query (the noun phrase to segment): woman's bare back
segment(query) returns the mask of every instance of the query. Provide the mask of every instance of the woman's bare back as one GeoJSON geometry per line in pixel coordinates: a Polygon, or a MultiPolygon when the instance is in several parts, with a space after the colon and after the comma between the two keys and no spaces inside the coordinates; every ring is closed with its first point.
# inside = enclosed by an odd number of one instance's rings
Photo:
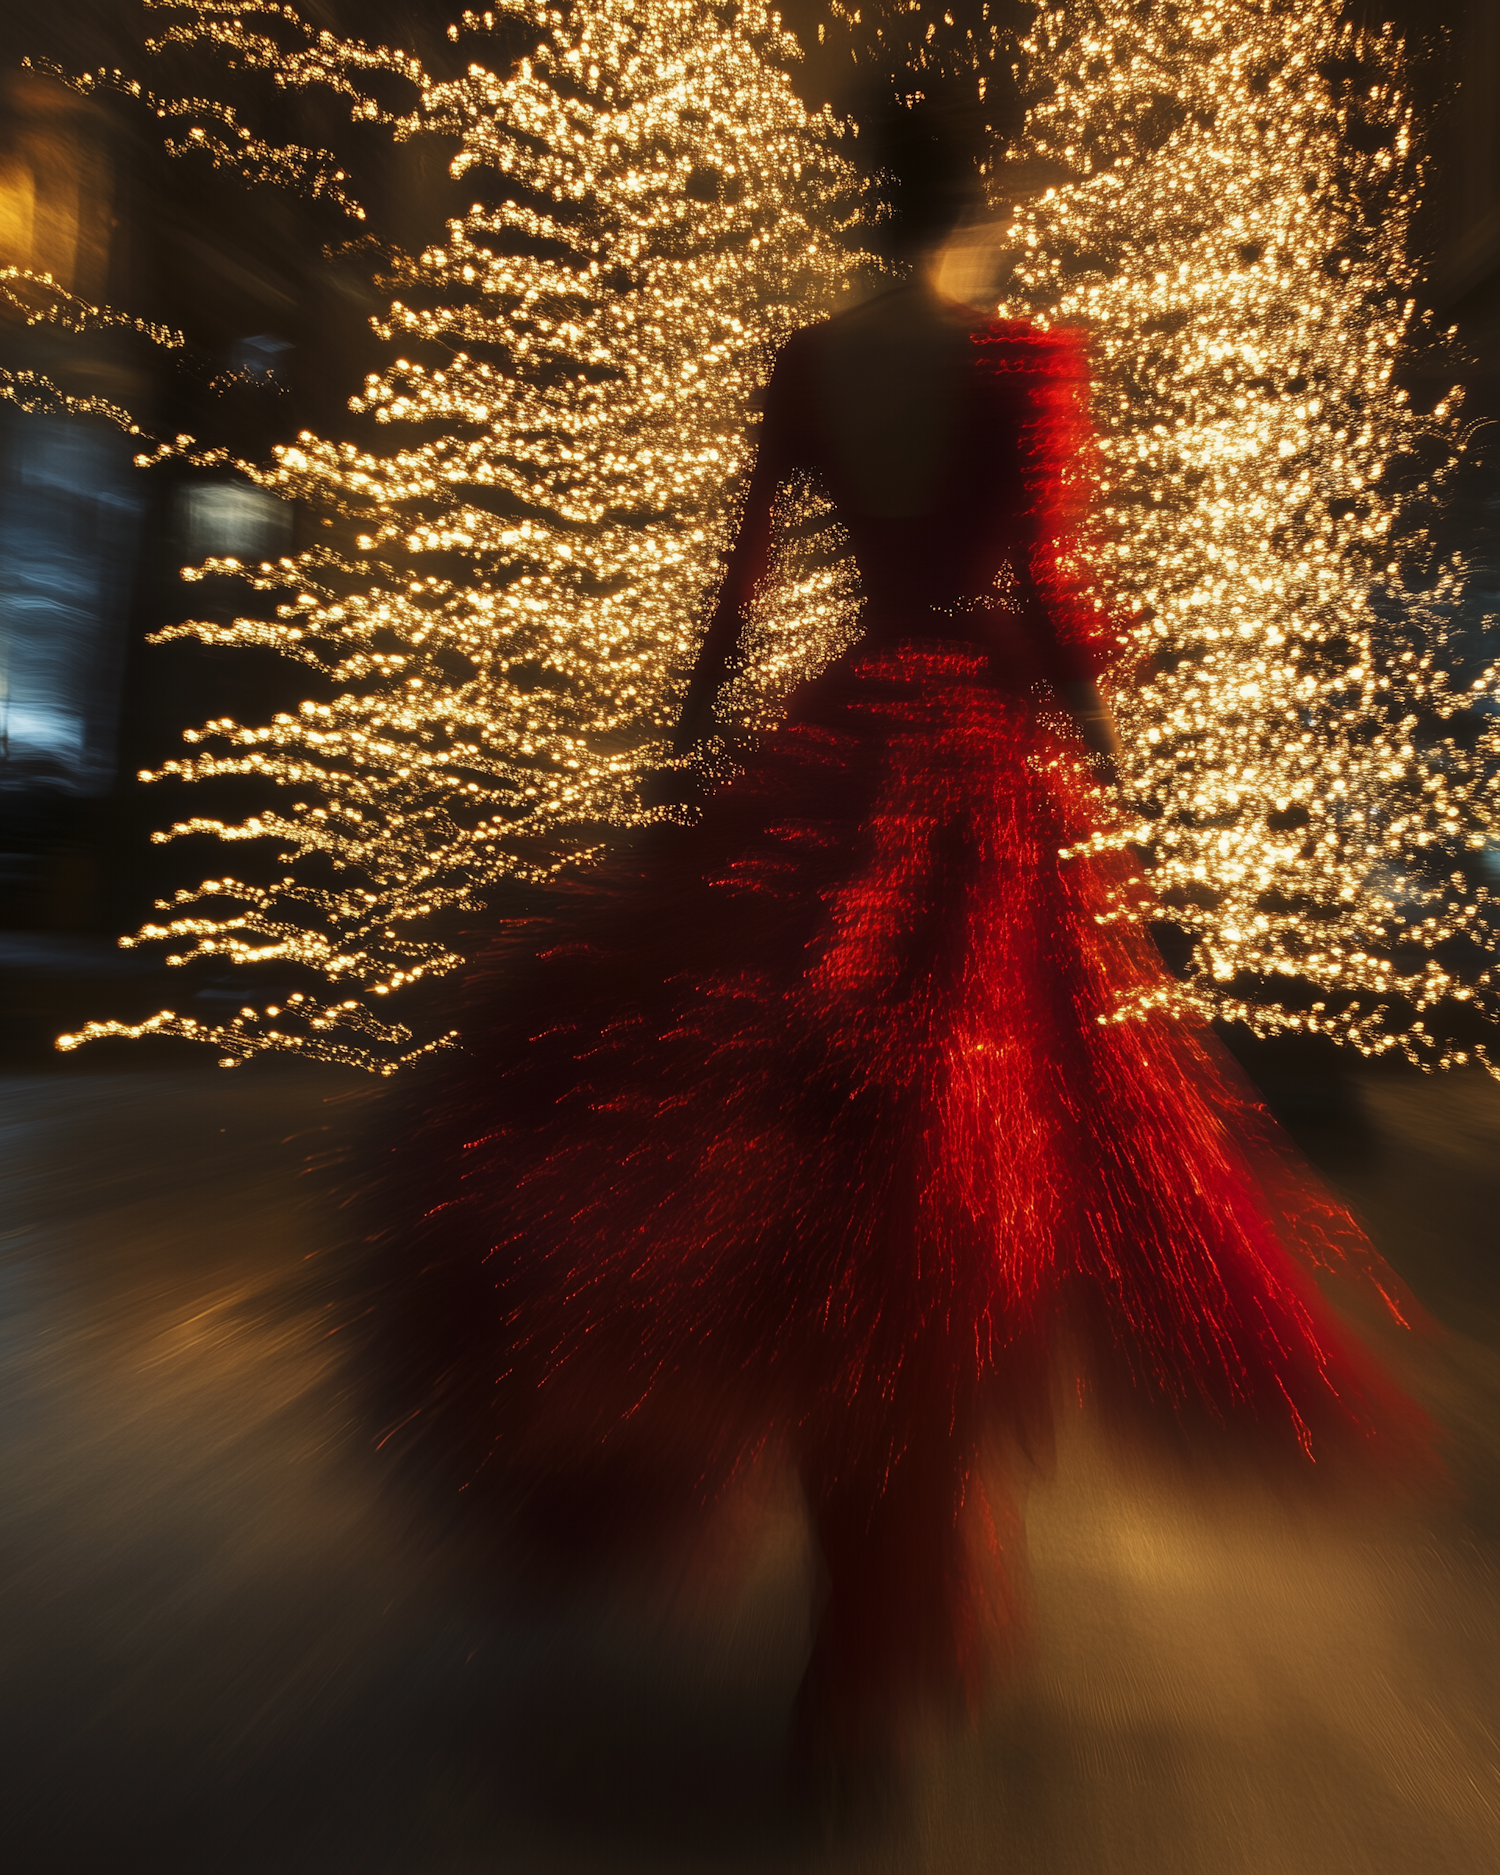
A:
{"type": "Polygon", "coordinates": [[[807,469],[823,482],[846,529],[864,589],[864,640],[870,645],[922,636],[981,641],[990,652],[997,680],[1020,688],[1046,681],[1076,717],[1090,749],[1111,756],[1119,749],[1115,731],[1084,664],[1059,649],[1034,582],[1031,557],[1038,521],[1023,459],[1022,423],[1026,373],[1037,365],[1019,354],[1012,370],[986,369],[975,344],[998,330],[971,307],[945,298],[925,280],[881,296],[822,324],[803,329],[784,346],[769,387],[759,454],[719,602],[691,681],[677,740],[685,748],[708,727],[712,698],[736,653],[745,610],[769,564],[776,491],[791,474],[807,469]],[[1010,598],[997,608],[993,596],[1002,581],[1010,598]]]}
{"type": "Polygon", "coordinates": [[[976,322],[970,309],[943,300],[924,286],[914,285],[888,293],[828,322],[816,331],[820,425],[851,504],[870,516],[896,518],[929,513],[938,505],[957,436],[962,402],[973,375],[965,370],[976,322]]]}

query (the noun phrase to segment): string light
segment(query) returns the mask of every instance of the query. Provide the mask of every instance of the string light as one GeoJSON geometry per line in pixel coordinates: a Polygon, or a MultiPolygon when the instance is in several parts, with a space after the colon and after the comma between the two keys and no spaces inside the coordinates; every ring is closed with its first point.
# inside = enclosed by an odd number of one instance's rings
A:
{"type": "MultiPolygon", "coordinates": [[[[384,454],[305,432],[242,474],[328,523],[326,546],[255,567],[213,559],[187,577],[234,573],[278,598],[275,620],[185,621],[155,637],[274,649],[319,673],[334,694],[256,727],[224,717],[187,733],[191,752],[143,779],[254,776],[275,784],[278,804],[237,823],[193,815],[155,837],[277,843],[288,869],[270,885],[226,874],[182,892],[126,944],[166,941],[172,964],[201,959],[307,968],[332,987],[215,1023],[165,1010],[142,1024],[92,1022],[61,1046],[104,1035],[169,1033],[211,1042],[229,1063],[267,1047],[389,1070],[439,1041],[385,1016],[386,999],[459,961],[422,929],[436,914],[474,910],[497,878],[541,879],[597,851],[607,828],[644,820],[640,776],[665,762],[679,683],[710,604],[752,443],[745,418],[781,338],[845,289],[858,190],[832,118],[808,113],[785,76],[796,48],[763,5],[743,5],[731,26],[695,0],[556,8],[516,0],[452,28],[456,40],[525,31],[529,47],[501,72],[474,61],[459,79],[434,79],[409,55],[313,33],[289,7],[193,5],[160,43],[211,48],[291,89],[322,83],[349,100],[354,118],[458,139],[450,173],[461,183],[489,171],[486,193],[420,254],[395,257],[380,334],[400,354],[353,397],[352,409],[417,438],[384,454]],[[417,86],[414,112],[387,115],[367,92],[370,76],[390,71],[417,86]],[[290,49],[244,23],[252,13],[306,38],[290,49]],[[462,578],[423,570],[428,555],[464,564],[462,578]]],[[[848,577],[816,542],[817,498],[802,497],[785,579],[757,616],[758,675],[765,690],[785,690],[810,654],[804,626],[834,645],[852,629],[848,577]]],[[[260,139],[177,139],[259,179],[273,162],[260,139]]],[[[157,443],[137,460],[218,466],[234,459],[187,436],[157,443]]],[[[284,180],[304,179],[306,151],[288,157],[284,180]]]]}
{"type": "MultiPolygon", "coordinates": [[[[640,776],[658,765],[714,585],[748,451],[743,416],[786,329],[833,307],[859,264],[847,237],[857,189],[834,122],[799,105],[784,72],[794,50],[764,7],[742,6],[732,24],[691,0],[594,0],[566,11],[515,0],[451,29],[477,56],[461,77],[437,80],[408,54],[314,32],[286,5],[185,5],[160,43],[212,51],[294,90],[321,84],[400,138],[435,132],[458,140],[451,173],[501,178],[427,250],[392,262],[380,332],[398,356],[357,393],[353,408],[414,438],[386,454],[306,433],[242,472],[326,523],[326,544],[270,565],[205,564],[279,596],[275,619],[174,624],[157,637],[272,648],[320,674],[329,696],[261,726],[207,723],[159,777],[264,777],[280,802],[236,824],[192,816],[159,836],[276,843],[287,869],[270,885],[223,876],[180,894],[129,943],[166,940],[171,956],[306,967],[326,985],[211,1025],[167,1011],[143,1024],[90,1023],[76,1037],[167,1032],[214,1043],[227,1063],[268,1047],[389,1069],[444,1038],[413,1036],[386,1000],[458,960],[423,922],[477,904],[498,878],[542,879],[597,850],[608,829],[641,821],[640,776]],[[386,112],[370,80],[393,71],[416,88],[411,110],[386,112]],[[503,71],[477,62],[486,34],[507,49],[503,71]]],[[[1420,416],[1393,379],[1420,327],[1418,273],[1405,248],[1421,174],[1396,37],[1343,26],[1329,0],[1219,0],[1193,5],[1070,0],[1042,10],[1020,49],[1031,101],[1024,141],[989,180],[1018,262],[1002,313],[1091,330],[1098,377],[1093,539],[1078,574],[1122,620],[1128,811],[1091,843],[1145,847],[1152,890],[1196,944],[1174,1001],[1268,1031],[1302,1027],[1434,1065],[1485,1053],[1436,1039],[1433,1012],[1457,1002],[1494,1014],[1492,974],[1451,964],[1454,946],[1493,953],[1488,897],[1461,865],[1495,839],[1494,735],[1449,734],[1455,714],[1494,710],[1496,669],[1450,681],[1445,635],[1464,588],[1460,563],[1422,582],[1422,505],[1465,446],[1454,395],[1420,416]]],[[[856,594],[818,491],[801,486],[783,501],[785,563],[751,623],[752,666],[725,701],[752,725],[856,630],[856,594]]],[[[352,217],[362,212],[330,156],[255,137],[226,106],[166,106],[136,88],[147,107],[192,121],[171,148],[320,193],[352,217]]],[[[995,49],[936,35],[929,57],[992,70],[995,49]]],[[[211,465],[230,458],[181,437],[142,454],[211,465]]]]}
{"type": "Polygon", "coordinates": [[[1418,269],[1406,246],[1422,178],[1400,44],[1391,27],[1359,32],[1318,0],[1218,0],[1218,4],[1069,6],[1042,12],[1022,51],[1056,86],[1031,109],[1025,159],[1052,163],[1058,183],[1016,210],[1009,235],[1021,252],[1009,310],[1093,333],[1101,449],[1095,553],[1135,615],[1130,647],[1148,679],[1115,697],[1129,754],[1129,793],[1153,810],[1099,835],[1097,847],[1133,840],[1148,847],[1152,892],[1196,941],[1180,1000],[1263,1033],[1300,1028],[1438,1066],[1486,1054],[1433,1036],[1429,1013],[1458,1001],[1495,1014],[1493,970],[1445,963],[1461,945],[1480,960],[1495,950],[1488,894],[1462,867],[1496,838],[1494,666],[1454,686],[1448,637],[1466,575],[1456,560],[1422,583],[1424,509],[1465,448],[1456,392],[1419,416],[1393,376],[1421,330],[1418,269]],[[1477,743],[1445,727],[1467,711],[1487,711],[1477,743]]]}

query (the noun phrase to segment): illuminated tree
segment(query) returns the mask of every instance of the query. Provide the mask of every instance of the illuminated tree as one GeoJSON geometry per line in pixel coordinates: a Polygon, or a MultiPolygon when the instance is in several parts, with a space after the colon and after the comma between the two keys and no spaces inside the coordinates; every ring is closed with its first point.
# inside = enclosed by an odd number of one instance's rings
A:
{"type": "MultiPolygon", "coordinates": [[[[236,823],[194,815],[158,838],[208,832],[231,844],[275,842],[287,870],[266,883],[222,873],[177,897],[134,941],[168,940],[173,963],[206,958],[298,968],[307,982],[288,998],[214,1026],[167,1011],[140,1025],[93,1024],[84,1033],[173,1033],[216,1043],[227,1062],[266,1046],[387,1068],[432,1042],[388,1017],[384,998],[459,961],[431,927],[444,914],[477,908],[485,886],[506,875],[534,880],[590,853],[605,827],[643,818],[639,777],[664,759],[677,691],[708,608],[748,451],[746,411],[785,332],[828,306],[850,265],[839,242],[853,182],[832,121],[801,106],[781,69],[794,49],[762,6],[745,5],[730,23],[698,0],[554,7],[514,0],[484,15],[465,14],[450,36],[501,43],[507,60],[440,81],[401,51],[331,39],[279,4],[179,6],[160,44],[207,47],[291,90],[322,85],[402,139],[436,133],[459,140],[450,172],[485,198],[384,271],[392,302],[377,327],[395,356],[354,395],[351,408],[417,437],[382,454],[306,432],[241,472],[320,519],[327,544],[256,568],[216,559],[187,575],[237,573],[279,597],[275,619],[171,624],[156,637],[268,648],[311,667],[334,693],[260,726],[222,719],[186,733],[193,752],[158,771],[187,781],[258,775],[273,785],[271,803],[236,823]],[[374,80],[393,72],[414,86],[415,106],[402,115],[377,104],[374,80]]],[[[223,103],[166,103],[116,73],[95,78],[173,116],[178,150],[331,197],[362,220],[354,179],[321,152],[271,144],[223,103]]],[[[847,619],[837,570],[812,561],[762,610],[761,671],[775,688],[783,625],[847,619]]],[[[225,455],[181,437],[142,456],[214,465],[225,455]]]]}
{"type": "MultiPolygon", "coordinates": [[[[1324,0],[1159,0],[1153,7],[1068,5],[1041,13],[1023,48],[1029,73],[1051,81],[1029,113],[1024,159],[1053,166],[1055,186],[1018,206],[1011,232],[1021,251],[1011,307],[1094,334],[1101,447],[1098,549],[1135,617],[1131,645],[1147,681],[1119,690],[1136,794],[1151,817],[1103,836],[1147,843],[1153,890],[1197,940],[1183,995],[1207,1013],[1243,1018],[1262,1033],[1297,1026],[1425,1060],[1465,1059],[1466,1049],[1429,1033],[1431,1011],[1471,1000],[1494,1013],[1493,924],[1473,859],[1495,835],[1494,715],[1494,665],[1452,682],[1446,636],[1463,584],[1462,564],[1432,565],[1433,493],[1465,448],[1453,395],[1419,416],[1395,379],[1402,359],[1431,342],[1407,238],[1422,176],[1400,45],[1391,29],[1356,31],[1324,0]]],[[[1008,194],[1003,164],[993,182],[997,203],[1008,194]]]]}
{"type": "MultiPolygon", "coordinates": [[[[459,140],[453,170],[499,183],[420,254],[393,257],[383,332],[398,357],[358,392],[355,408],[418,430],[389,455],[306,434],[245,473],[330,522],[327,547],[248,574],[283,599],[276,621],[169,627],[216,644],[266,644],[318,671],[334,696],[260,727],[209,724],[174,775],[263,774],[280,803],[234,826],[197,818],[175,828],[275,844],[290,856],[279,885],[214,880],[169,908],[174,953],[305,965],[302,1001],[213,1028],[167,1014],[142,1027],[216,1041],[228,1060],[268,1045],[389,1065],[413,1046],[382,999],[456,960],[434,932],[501,876],[542,877],[641,814],[638,779],[658,759],[711,590],[747,451],[743,417],[779,333],[828,307],[858,262],[843,238],[854,182],[831,120],[799,105],[784,70],[794,51],[771,13],[650,0],[557,10],[516,0],[453,31],[506,54],[440,82],[408,55],[313,33],[284,5],[176,5],[165,41],[214,51],[292,91],[323,86],[400,139],[438,132],[459,140]],[[391,73],[413,87],[405,115],[376,102],[391,73]]],[[[1132,753],[1125,809],[1096,842],[1144,849],[1151,895],[1120,915],[1168,910],[1194,946],[1173,1000],[1268,1031],[1296,1026],[1430,1061],[1466,1058],[1440,1027],[1459,1004],[1494,1015],[1491,912],[1473,862],[1495,835],[1495,668],[1454,676],[1446,635],[1465,573],[1431,561],[1430,504],[1465,445],[1454,398],[1420,415],[1397,384],[1400,361],[1433,342],[1406,239],[1422,178],[1401,47],[1391,31],[1348,27],[1330,0],[1060,0],[1031,19],[967,0],[941,14],[896,4],[833,7],[799,22],[810,51],[904,84],[970,85],[997,135],[987,186],[1018,258],[1003,312],[1090,330],[1097,378],[1093,534],[1076,572],[1121,623],[1116,698],[1132,753]]],[[[816,491],[787,502],[793,538],[815,542],[759,606],[755,675],[729,701],[752,722],[852,629],[847,572],[818,544],[816,491]]],[[[181,150],[324,195],[358,217],[357,182],[326,155],[261,138],[224,103],[151,99],[181,150]]]]}

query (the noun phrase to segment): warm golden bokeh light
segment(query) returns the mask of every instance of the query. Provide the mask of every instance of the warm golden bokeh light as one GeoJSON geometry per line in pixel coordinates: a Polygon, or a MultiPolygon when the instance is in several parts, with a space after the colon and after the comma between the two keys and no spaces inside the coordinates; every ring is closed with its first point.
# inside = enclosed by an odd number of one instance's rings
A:
{"type": "MultiPolygon", "coordinates": [[[[458,140],[454,177],[489,172],[487,195],[387,275],[390,364],[356,392],[352,409],[411,433],[387,453],[304,432],[245,473],[327,529],[319,547],[257,568],[209,562],[279,596],[276,619],[173,624],[160,637],[272,648],[318,672],[326,697],[262,725],[206,723],[164,776],[264,776],[279,802],[237,824],[189,816],[167,832],[276,843],[286,870],[270,885],[221,875],[183,893],[131,941],[165,940],[175,963],[201,956],[317,972],[285,998],[215,1024],[165,1011],[145,1024],[91,1023],[78,1037],[169,1032],[213,1043],[227,1062],[268,1047],[388,1069],[439,1039],[410,1033],[386,999],[458,960],[423,922],[478,903],[498,878],[540,879],[597,847],[606,829],[642,820],[641,776],[659,764],[715,584],[751,439],[744,422],[779,335],[832,307],[861,264],[848,235],[857,189],[837,125],[800,104],[785,74],[793,49],[763,5],[743,5],[732,23],[696,0],[593,0],[565,11],[515,0],[451,29],[473,58],[461,78],[435,79],[406,52],[335,40],[273,4],[171,6],[165,41],[212,51],[291,90],[321,85],[400,138],[436,132],[458,140]],[[395,71],[414,88],[405,114],[377,104],[371,80],[395,71]],[[531,54],[484,64],[495,31],[526,27],[531,54]]],[[[1090,330],[1098,378],[1093,547],[1079,574],[1120,617],[1124,656],[1115,698],[1130,750],[1129,811],[1098,840],[1146,847],[1152,889],[1197,945],[1178,1000],[1266,1031],[1295,1026],[1429,1061],[1467,1058],[1425,1026],[1440,1005],[1494,1006],[1489,976],[1453,963],[1455,939],[1490,950],[1487,896],[1458,868],[1495,838],[1494,739],[1449,734],[1445,721],[1494,698],[1495,669],[1447,678],[1443,636],[1463,583],[1459,566],[1423,581],[1418,505],[1464,445],[1453,399],[1419,416],[1392,378],[1421,324],[1419,275],[1405,242],[1421,179],[1397,42],[1344,27],[1329,0],[1069,4],[1043,9],[1023,50],[1034,97],[1023,142],[990,176],[1000,243],[1018,255],[1002,312],[1090,330]]],[[[786,499],[787,555],[753,622],[751,667],[726,706],[753,723],[854,631],[856,596],[816,489],[786,499]]],[[[172,148],[316,193],[358,218],[357,183],[322,152],[262,140],[224,104],[162,100],[120,74],[95,75],[171,122],[172,148]]],[[[226,456],[181,437],[146,451],[211,466],[226,456]]]]}
{"type": "MultiPolygon", "coordinates": [[[[237,823],[185,817],[160,838],[207,831],[229,842],[279,841],[289,870],[269,887],[222,875],[184,892],[131,942],[165,939],[173,957],[311,966],[332,988],[256,1008],[213,1026],[167,1011],[142,1025],[90,1024],[83,1035],[166,1032],[212,1041],[229,1061],[267,1046],[387,1068],[432,1042],[386,1016],[385,998],[458,960],[421,928],[433,914],[471,906],[498,876],[544,877],[596,847],[606,828],[641,819],[640,776],[665,761],[676,690],[710,603],[752,442],[745,420],[781,337],[834,302],[846,279],[853,178],[832,119],[809,116],[784,75],[793,48],[764,7],[746,6],[727,30],[707,5],[671,0],[560,11],[524,3],[463,19],[455,38],[521,23],[533,29],[534,51],[502,75],[475,61],[458,81],[430,80],[408,56],[313,37],[307,50],[285,53],[249,30],[250,7],[197,6],[170,37],[208,42],[292,85],[328,83],[401,135],[435,131],[460,140],[453,176],[487,168],[517,199],[470,207],[424,252],[399,261],[381,331],[397,356],[352,399],[353,409],[415,436],[385,455],[303,432],[267,465],[236,465],[261,486],[331,523],[327,546],[254,568],[213,560],[187,577],[235,571],[281,597],[275,621],[183,622],[158,636],[275,648],[329,679],[337,695],[259,727],[221,719],[186,734],[193,752],[159,771],[189,780],[260,774],[283,789],[282,804],[237,823]],[[395,69],[420,87],[416,113],[392,120],[359,90],[369,72],[395,69]],[[431,554],[472,569],[462,580],[422,570],[431,554]],[[302,870],[321,862],[335,883],[310,883],[302,870]]],[[[847,582],[815,552],[757,620],[760,674],[774,690],[819,634],[849,629],[847,582]]],[[[264,176],[273,157],[246,133],[243,152],[220,137],[213,158],[264,176]]],[[[225,455],[179,437],[141,458],[218,465],[225,455]]],[[[285,180],[307,182],[307,152],[285,155],[285,180]]]]}
{"type": "Polygon", "coordinates": [[[1466,1050],[1428,1039],[1426,1014],[1452,998],[1493,1008],[1491,979],[1474,967],[1463,980],[1435,954],[1459,938],[1491,950],[1486,896],[1457,867],[1495,837],[1494,729],[1477,750],[1445,731],[1445,720],[1495,696],[1494,666],[1455,691],[1444,668],[1445,628],[1462,588],[1462,567],[1441,567],[1427,590],[1411,574],[1427,542],[1412,538],[1435,468],[1406,497],[1394,492],[1403,463],[1449,468],[1465,446],[1453,398],[1418,416],[1392,375],[1418,329],[1419,271],[1405,245],[1420,182],[1412,109],[1401,89],[1402,50],[1391,29],[1361,35],[1330,4],[1227,0],[1214,4],[1058,8],[1041,14],[1026,51],[1057,88],[1029,114],[1027,159],[1051,159],[1069,179],[1016,211],[1011,234],[1023,251],[1010,307],[1093,333],[1101,443],[1098,550],[1137,620],[1130,636],[1149,678],[1116,696],[1130,757],[1130,791],[1152,814],[1105,838],[1130,837],[1150,847],[1152,887],[1198,940],[1184,998],[1207,1014],[1243,1018],[1260,1031],[1319,1029],[1373,1052],[1400,1046],[1416,1060],[1466,1059],[1466,1050]]]}

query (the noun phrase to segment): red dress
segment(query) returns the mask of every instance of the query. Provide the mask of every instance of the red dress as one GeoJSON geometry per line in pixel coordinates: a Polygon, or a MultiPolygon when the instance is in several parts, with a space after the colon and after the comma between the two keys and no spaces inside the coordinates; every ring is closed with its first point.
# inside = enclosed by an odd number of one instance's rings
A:
{"type": "MultiPolygon", "coordinates": [[[[1108,1425],[1190,1446],[1283,1453],[1295,1469],[1353,1452],[1390,1468],[1425,1464],[1426,1424],[1333,1319],[1307,1270],[1354,1269],[1396,1293],[1358,1228],[1301,1165],[1205,1024],[1176,1017],[1113,1021],[1121,996],[1165,983],[1164,967],[1140,926],[1100,920],[1130,861],[1061,857],[1099,810],[1077,735],[1050,692],[1097,664],[1098,613],[1070,605],[1059,569],[1084,382],[1078,343],[1012,325],[976,335],[946,498],[934,514],[878,523],[841,500],[869,591],[867,639],[807,687],[690,828],[663,828],[560,892],[546,915],[508,928],[469,978],[464,1052],[429,1115],[420,1150],[437,1194],[426,1225],[430,1265],[468,1282],[446,1378],[429,1403],[480,1429],[481,1461],[522,1495],[570,1478],[600,1527],[712,1494],[763,1453],[799,1466],[831,1588],[803,1701],[816,1730],[849,1738],[901,1702],[974,1700],[1009,1610],[996,1556],[1008,1543],[984,1455],[1044,1441],[1057,1385],[1096,1405],[1108,1425]]],[[[754,577],[773,485],[794,466],[818,469],[840,500],[838,465],[820,443],[813,335],[801,335],[779,361],[730,598],[754,577]]]]}

